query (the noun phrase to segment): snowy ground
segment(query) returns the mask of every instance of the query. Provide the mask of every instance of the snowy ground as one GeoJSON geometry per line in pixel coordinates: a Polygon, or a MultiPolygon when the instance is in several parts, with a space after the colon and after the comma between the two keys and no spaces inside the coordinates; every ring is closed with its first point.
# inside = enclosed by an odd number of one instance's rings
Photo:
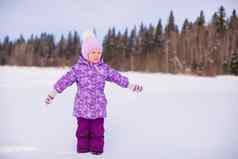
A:
{"type": "Polygon", "coordinates": [[[177,76],[165,74],[150,74],[127,72],[122,74],[129,76],[130,81],[144,85],[144,91],[140,94],[133,93],[126,89],[121,88],[114,84],[108,83],[105,90],[108,100],[108,117],[105,121],[105,153],[101,156],[93,156],[90,154],[78,154],[75,152],[76,144],[75,129],[76,131],[76,120],[72,115],[74,94],[76,90],[76,84],[68,88],[61,94],[57,96],[53,104],[49,106],[44,106],[44,99],[55,81],[69,69],[67,68],[42,68],[12,67],[0,67],[0,159],[70,159],[83,158],[128,159],[132,158],[141,159],[149,158],[168,159],[238,159],[238,77],[228,76],[221,76],[214,78],[208,78],[185,76],[181,75],[177,76]]]}

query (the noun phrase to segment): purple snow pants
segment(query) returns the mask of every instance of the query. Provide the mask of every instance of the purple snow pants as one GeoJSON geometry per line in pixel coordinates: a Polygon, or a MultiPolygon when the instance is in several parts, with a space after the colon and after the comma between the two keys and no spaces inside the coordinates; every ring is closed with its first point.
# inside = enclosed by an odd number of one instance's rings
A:
{"type": "Polygon", "coordinates": [[[77,151],[78,153],[93,152],[103,152],[104,142],[104,118],[91,119],[81,118],[77,118],[77,121],[78,125],[76,133],[77,141],[77,151]]]}

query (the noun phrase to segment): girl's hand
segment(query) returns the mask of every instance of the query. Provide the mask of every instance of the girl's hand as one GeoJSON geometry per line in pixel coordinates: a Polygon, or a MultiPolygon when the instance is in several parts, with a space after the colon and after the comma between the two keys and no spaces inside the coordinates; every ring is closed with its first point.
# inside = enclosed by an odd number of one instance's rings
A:
{"type": "Polygon", "coordinates": [[[143,87],[137,84],[129,84],[128,88],[134,92],[137,92],[138,93],[142,91],[143,89],[143,87]]]}
{"type": "Polygon", "coordinates": [[[50,95],[49,94],[45,100],[45,104],[51,104],[54,98],[55,97],[53,97],[50,95]]]}
{"type": "Polygon", "coordinates": [[[57,92],[54,88],[48,95],[46,99],[45,100],[45,104],[51,104],[53,100],[57,94],[57,92]]]}

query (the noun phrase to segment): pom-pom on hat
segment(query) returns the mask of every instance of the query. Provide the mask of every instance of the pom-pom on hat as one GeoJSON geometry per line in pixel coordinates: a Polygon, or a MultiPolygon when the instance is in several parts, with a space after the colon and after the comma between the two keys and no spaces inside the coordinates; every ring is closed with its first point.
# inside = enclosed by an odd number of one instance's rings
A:
{"type": "Polygon", "coordinates": [[[94,33],[90,31],[85,31],[83,34],[83,38],[81,50],[81,53],[84,58],[88,60],[88,57],[89,53],[95,49],[99,49],[99,50],[102,55],[102,46],[98,40],[97,39],[94,33]]]}

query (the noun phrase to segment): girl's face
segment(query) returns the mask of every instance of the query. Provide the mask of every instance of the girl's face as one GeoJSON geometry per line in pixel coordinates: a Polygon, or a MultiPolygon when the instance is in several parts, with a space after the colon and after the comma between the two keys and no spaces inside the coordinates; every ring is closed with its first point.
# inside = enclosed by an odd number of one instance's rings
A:
{"type": "Polygon", "coordinates": [[[88,58],[88,59],[90,63],[98,63],[99,62],[101,57],[101,53],[99,49],[94,49],[93,51],[89,53],[88,58]]]}

